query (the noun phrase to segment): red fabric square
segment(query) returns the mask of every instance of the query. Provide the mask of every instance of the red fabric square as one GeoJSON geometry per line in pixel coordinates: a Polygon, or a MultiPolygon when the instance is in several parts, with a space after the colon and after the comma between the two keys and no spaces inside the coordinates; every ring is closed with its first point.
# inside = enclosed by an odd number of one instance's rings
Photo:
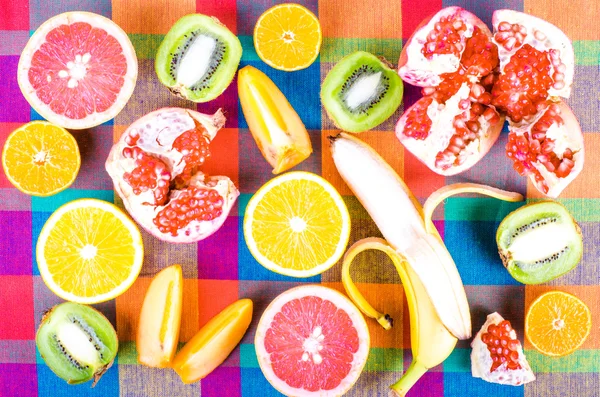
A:
{"type": "Polygon", "coordinates": [[[33,278],[30,276],[0,276],[1,293],[0,294],[0,320],[0,339],[13,340],[35,339],[35,334],[33,296],[33,278]]]}
{"type": "Polygon", "coordinates": [[[0,19],[0,30],[29,30],[29,0],[12,1],[3,1],[1,6],[3,15],[0,19]]]}

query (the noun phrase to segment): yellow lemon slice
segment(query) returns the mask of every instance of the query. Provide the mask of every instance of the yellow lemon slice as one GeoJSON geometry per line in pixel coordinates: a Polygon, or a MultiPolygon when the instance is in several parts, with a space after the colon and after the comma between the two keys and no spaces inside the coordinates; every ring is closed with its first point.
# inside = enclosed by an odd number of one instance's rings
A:
{"type": "Polygon", "coordinates": [[[39,271],[48,288],[61,298],[78,303],[91,304],[110,300],[125,292],[133,283],[139,274],[143,260],[143,242],[138,228],[126,214],[113,204],[95,199],[81,199],[67,203],[53,213],[43,227],[37,242],[36,252],[39,271]]]}

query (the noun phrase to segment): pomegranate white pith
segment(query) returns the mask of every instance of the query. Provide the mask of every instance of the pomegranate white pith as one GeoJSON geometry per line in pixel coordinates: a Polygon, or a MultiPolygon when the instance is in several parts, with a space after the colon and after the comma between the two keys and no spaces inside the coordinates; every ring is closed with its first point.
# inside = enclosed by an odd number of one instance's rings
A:
{"type": "Polygon", "coordinates": [[[436,14],[416,30],[401,54],[399,73],[406,82],[422,87],[423,98],[406,111],[396,126],[397,137],[406,148],[433,171],[441,175],[454,175],[466,170],[478,162],[489,150],[500,134],[504,119],[491,104],[492,98],[491,91],[498,65],[498,55],[496,45],[491,42],[491,34],[483,22],[474,15],[458,7],[447,7],[436,14]]]}
{"type": "Polygon", "coordinates": [[[210,154],[209,143],[224,124],[225,118],[220,110],[213,115],[205,115],[192,110],[177,108],[164,108],[150,113],[132,124],[113,147],[106,163],[106,168],[113,181],[116,190],[131,216],[150,233],[162,240],[179,243],[199,241],[209,236],[221,227],[240,193],[230,179],[224,176],[208,176],[198,170],[210,154]]]}
{"type": "Polygon", "coordinates": [[[472,350],[471,355],[471,361],[472,375],[489,382],[507,385],[519,386],[535,380],[535,376],[530,367],[523,352],[522,347],[513,328],[500,314],[495,312],[488,315],[486,321],[471,343],[472,350]]]}

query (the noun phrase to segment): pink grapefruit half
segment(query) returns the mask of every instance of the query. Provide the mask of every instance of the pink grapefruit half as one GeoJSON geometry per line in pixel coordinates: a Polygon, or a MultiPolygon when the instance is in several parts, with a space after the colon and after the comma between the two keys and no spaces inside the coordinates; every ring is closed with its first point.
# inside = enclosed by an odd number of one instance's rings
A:
{"type": "Polygon", "coordinates": [[[255,347],[259,364],[264,375],[274,388],[287,396],[341,396],[352,387],[360,375],[368,356],[370,341],[367,325],[362,315],[350,300],[336,290],[317,285],[308,285],[290,289],[274,299],[264,312],[258,324],[255,339],[255,347]]]}
{"type": "Polygon", "coordinates": [[[95,126],[114,118],[123,108],[133,93],[137,77],[138,69],[136,54],[132,44],[127,35],[118,25],[103,16],[87,12],[67,12],[50,18],[37,29],[28,42],[21,55],[18,67],[18,83],[23,94],[33,108],[43,117],[54,124],[71,129],[83,129],[95,126]]]}

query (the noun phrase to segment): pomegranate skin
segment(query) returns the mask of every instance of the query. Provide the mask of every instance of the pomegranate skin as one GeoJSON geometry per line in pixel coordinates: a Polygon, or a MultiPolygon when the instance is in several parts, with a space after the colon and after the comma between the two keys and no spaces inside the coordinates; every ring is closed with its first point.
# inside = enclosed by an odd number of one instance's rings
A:
{"type": "MultiPolygon", "coordinates": [[[[210,143],[226,120],[219,109],[214,115],[207,115],[192,110],[179,108],[163,108],[147,114],[130,125],[110,151],[105,167],[113,182],[115,190],[122,200],[125,207],[134,220],[148,232],[161,240],[176,243],[191,243],[207,238],[219,229],[225,221],[239,194],[238,190],[227,176],[208,176],[196,169],[205,161],[198,161],[198,156],[193,156],[194,166],[192,170],[185,161],[191,158],[192,148],[188,151],[181,147],[181,140],[176,139],[192,130],[210,143]],[[218,201],[218,211],[212,211],[215,216],[203,217],[190,215],[188,220],[182,216],[188,211],[180,209],[177,215],[182,217],[179,229],[174,229],[171,223],[168,229],[158,227],[159,215],[172,202],[176,202],[191,187],[203,190],[216,191],[220,197],[218,201]],[[137,165],[129,152],[134,149],[160,160],[155,163],[168,169],[162,174],[169,177],[167,200],[156,201],[154,189],[134,189],[130,183],[132,173],[137,165]]],[[[211,202],[201,204],[206,212],[212,212],[211,202]]],[[[201,142],[201,138],[189,142],[201,142]]]]}

